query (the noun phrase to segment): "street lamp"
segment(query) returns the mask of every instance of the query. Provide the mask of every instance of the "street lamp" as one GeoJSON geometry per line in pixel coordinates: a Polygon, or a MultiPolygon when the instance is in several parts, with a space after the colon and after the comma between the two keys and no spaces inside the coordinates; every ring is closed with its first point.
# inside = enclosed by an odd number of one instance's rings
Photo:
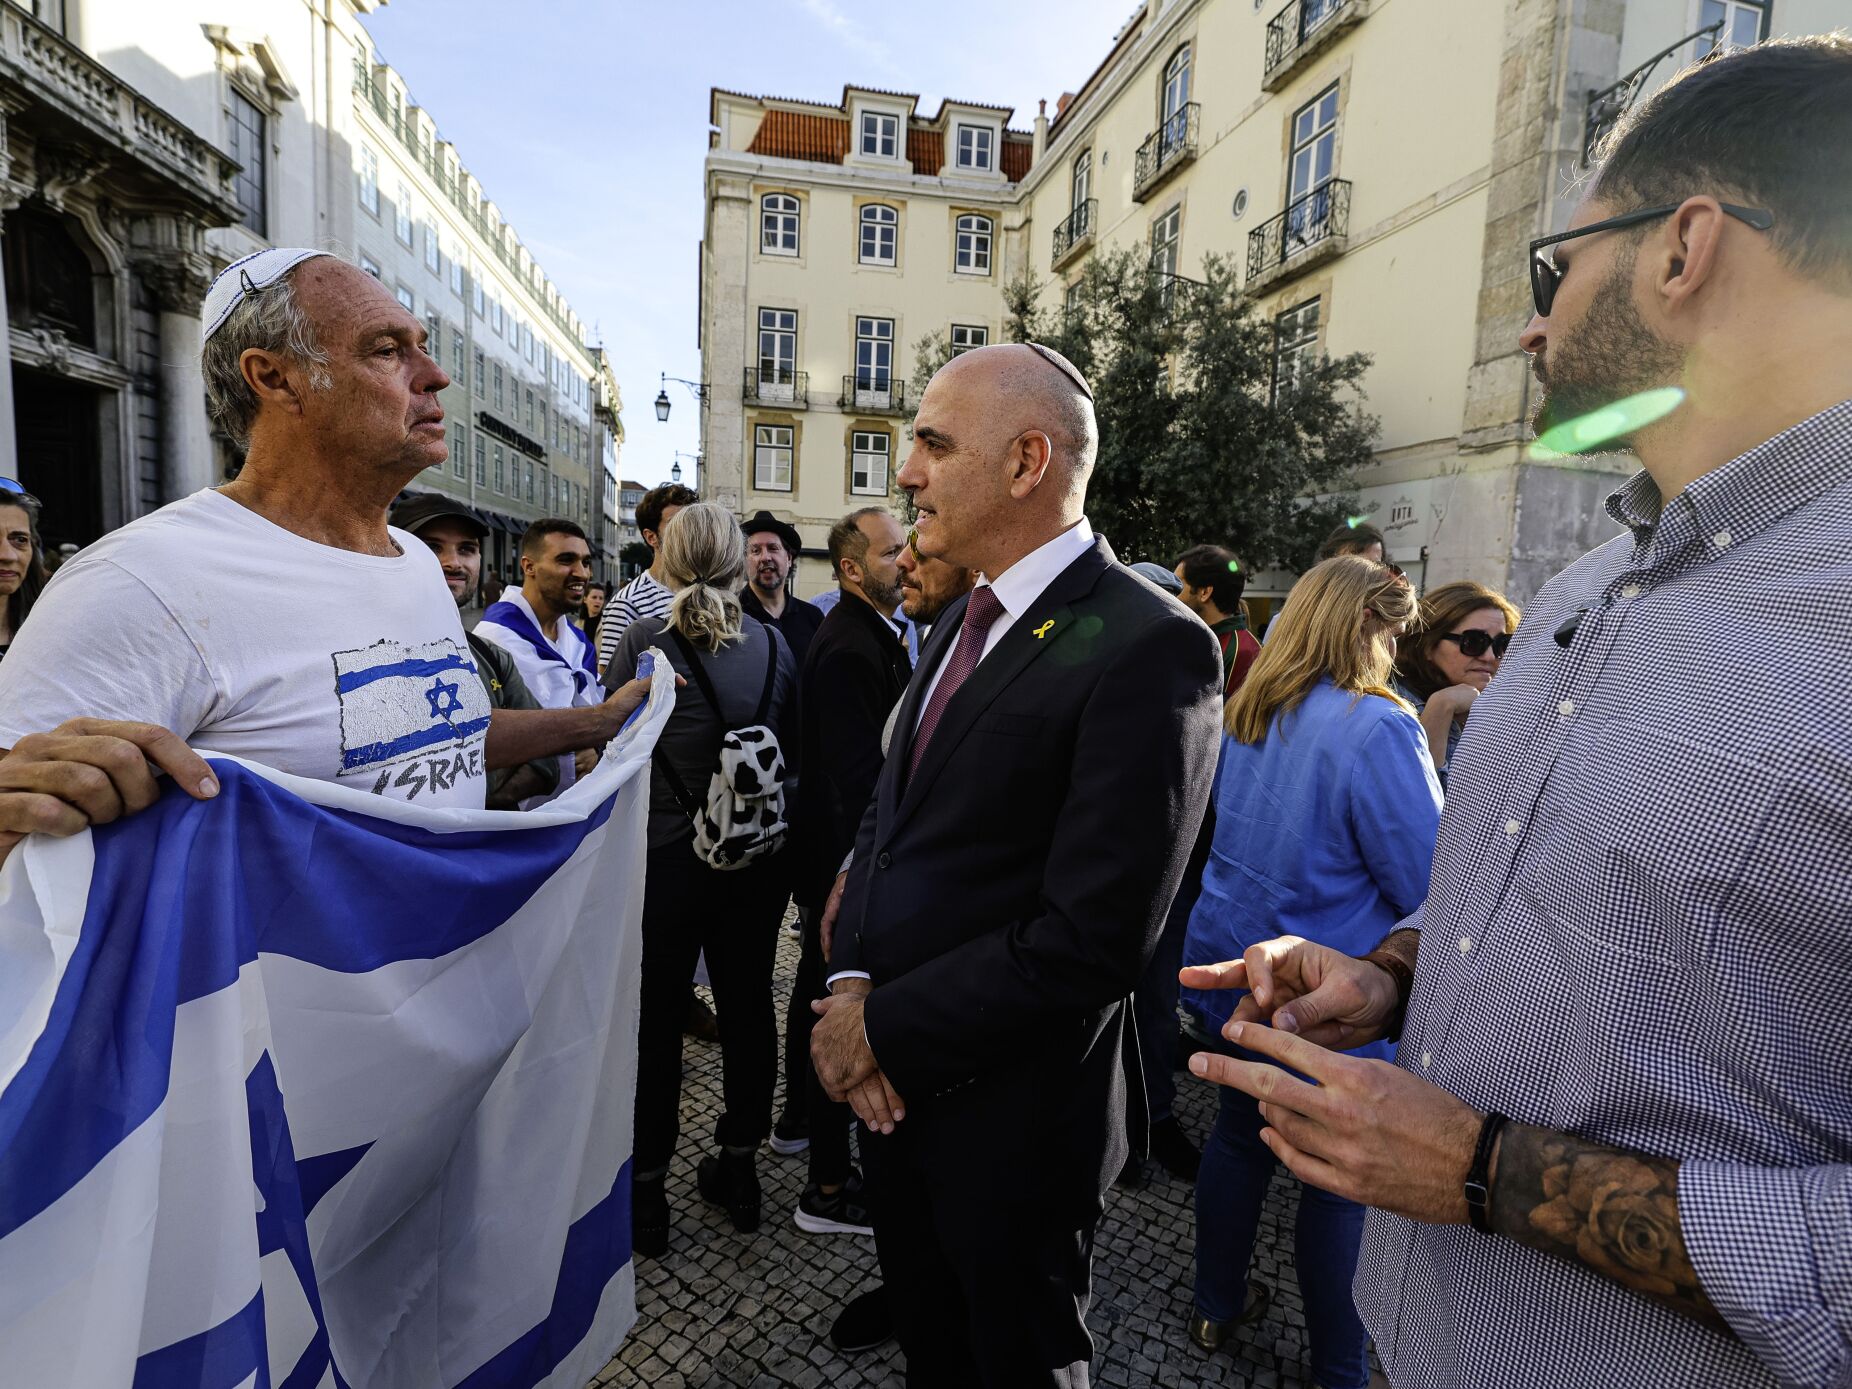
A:
{"type": "MultiPolygon", "coordinates": [[[[682,472],[679,462],[672,463],[671,474],[671,482],[678,484],[681,482],[682,472]]],[[[664,413],[666,416],[666,407],[664,413]]]]}
{"type": "Polygon", "coordinates": [[[691,381],[683,378],[669,378],[661,374],[662,388],[654,402],[654,411],[659,422],[668,422],[672,403],[666,389],[667,380],[674,380],[688,388],[698,401],[705,405],[708,399],[709,386],[704,382],[691,381]]]}
{"type": "MultiPolygon", "coordinates": [[[[701,454],[676,451],[673,455],[674,459],[679,460],[683,458],[689,459],[694,466],[696,483],[698,486],[700,478],[701,454]]],[[[672,480],[678,483],[681,479],[682,471],[678,460],[672,464],[672,480]]]]}

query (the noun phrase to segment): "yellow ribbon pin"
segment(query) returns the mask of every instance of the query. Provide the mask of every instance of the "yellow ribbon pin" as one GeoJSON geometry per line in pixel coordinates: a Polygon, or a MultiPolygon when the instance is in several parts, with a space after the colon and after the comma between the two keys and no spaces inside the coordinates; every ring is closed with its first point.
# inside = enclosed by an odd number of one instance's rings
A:
{"type": "Polygon", "coordinates": [[[1033,635],[1039,639],[1045,638],[1048,633],[1055,625],[1055,621],[1050,619],[1034,630],[1033,635]]]}

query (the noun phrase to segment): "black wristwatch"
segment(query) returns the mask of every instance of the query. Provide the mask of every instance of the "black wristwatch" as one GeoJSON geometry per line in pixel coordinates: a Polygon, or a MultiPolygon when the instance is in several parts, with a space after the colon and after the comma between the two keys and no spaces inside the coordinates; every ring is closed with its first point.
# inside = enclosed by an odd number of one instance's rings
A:
{"type": "Polygon", "coordinates": [[[1472,1227],[1482,1233],[1492,1233],[1489,1217],[1489,1164],[1499,1134],[1509,1121],[1501,1114],[1490,1112],[1484,1117],[1470,1168],[1464,1183],[1464,1194],[1472,1227]]]}

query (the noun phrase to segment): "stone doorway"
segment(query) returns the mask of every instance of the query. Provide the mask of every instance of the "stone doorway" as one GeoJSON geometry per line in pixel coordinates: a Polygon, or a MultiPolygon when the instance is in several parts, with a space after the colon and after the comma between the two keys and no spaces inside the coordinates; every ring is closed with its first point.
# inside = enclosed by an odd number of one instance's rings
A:
{"type": "Polygon", "coordinates": [[[87,545],[107,529],[102,484],[101,420],[104,390],[79,380],[15,365],[12,369],[20,481],[44,503],[40,526],[48,553],[64,542],[87,545]]]}

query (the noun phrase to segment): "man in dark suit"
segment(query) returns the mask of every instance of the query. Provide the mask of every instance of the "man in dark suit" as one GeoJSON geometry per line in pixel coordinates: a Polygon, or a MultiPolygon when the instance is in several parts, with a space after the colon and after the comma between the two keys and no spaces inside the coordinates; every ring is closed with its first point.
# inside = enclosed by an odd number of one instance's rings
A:
{"type": "Polygon", "coordinates": [[[864,1147],[876,1238],[912,1385],[1085,1386],[1092,1345],[1084,1324],[1092,1235],[1112,1179],[1144,1137],[1142,1086],[1129,999],[1153,950],[1207,802],[1218,743],[1220,662],[1214,639],[1182,607],[1121,566],[1084,520],[1084,495],[1098,440],[1089,387],[1065,358],[1031,345],[1001,345],[962,354],[941,370],[924,393],[900,484],[916,502],[919,552],[981,571],[984,578],[933,632],[902,702],[888,758],[859,832],[834,927],[829,998],[821,1002],[811,1052],[824,1087],[849,1101],[874,1132],[864,1147]]]}
{"type": "Polygon", "coordinates": [[[809,1035],[816,1018],[809,1005],[824,992],[817,917],[873,793],[883,756],[882,731],[912,672],[900,627],[890,615],[901,603],[898,562],[907,542],[899,522],[882,507],[865,507],[842,518],[829,531],[829,555],[841,595],[816,632],[803,665],[799,690],[803,774],[792,811],[799,864],[796,897],[804,918],[804,940],[786,1021],[787,1111],[806,1116],[811,1180],[794,1215],[797,1225],[811,1233],[868,1233],[868,1217],[850,1162],[847,1107],[828,1098],[817,1083],[809,1056],[809,1035]]]}

